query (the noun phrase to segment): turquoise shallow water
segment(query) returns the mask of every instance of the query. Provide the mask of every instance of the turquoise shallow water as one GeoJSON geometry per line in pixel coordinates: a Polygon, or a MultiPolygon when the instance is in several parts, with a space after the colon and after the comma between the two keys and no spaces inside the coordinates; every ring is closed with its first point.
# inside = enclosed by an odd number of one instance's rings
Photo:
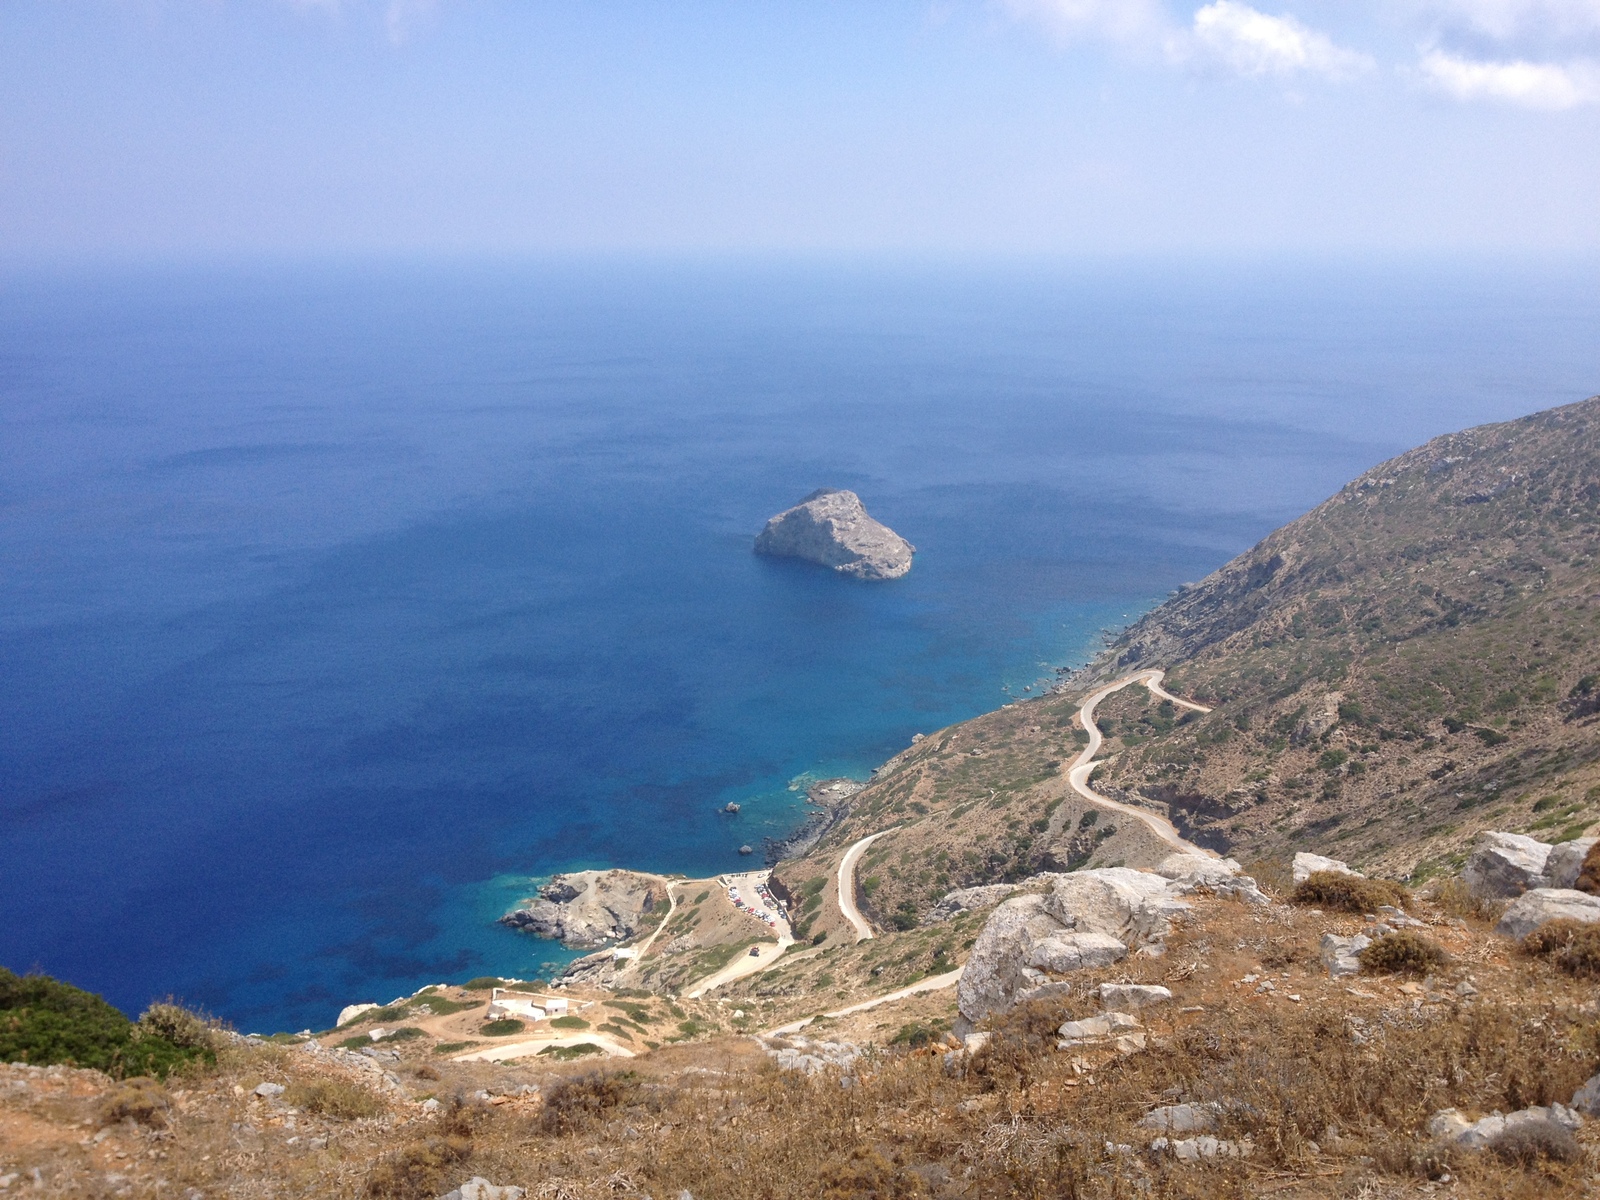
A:
{"type": "Polygon", "coordinates": [[[478,973],[530,973],[560,954],[492,924],[535,874],[611,863],[701,873],[736,865],[738,844],[785,832],[799,819],[799,777],[864,773],[922,732],[993,707],[1092,652],[1096,639],[1388,455],[1437,432],[1571,400],[1595,391],[1600,306],[1589,268],[935,268],[574,264],[255,268],[11,276],[0,289],[0,964],[57,972],[131,1009],[172,992],[255,1029],[327,1025],[340,1005],[478,973]],[[820,485],[850,487],[920,550],[906,580],[871,586],[749,553],[764,518],[820,485]]]}

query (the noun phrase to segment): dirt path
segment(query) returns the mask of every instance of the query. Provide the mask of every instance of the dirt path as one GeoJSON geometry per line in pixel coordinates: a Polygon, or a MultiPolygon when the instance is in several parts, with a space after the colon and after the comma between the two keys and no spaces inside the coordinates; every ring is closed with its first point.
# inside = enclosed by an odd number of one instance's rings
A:
{"type": "Polygon", "coordinates": [[[1210,708],[1175,696],[1160,686],[1165,673],[1157,668],[1139,672],[1101,688],[1086,698],[1077,715],[1089,737],[1088,743],[1066,769],[1068,781],[1073,790],[1097,806],[1129,816],[1143,823],[1159,837],[1180,852],[1216,858],[1214,853],[1197,846],[1183,838],[1168,820],[1150,811],[1113,800],[1094,791],[1088,781],[1097,763],[1093,760],[1103,744],[1103,737],[1093,718],[1095,707],[1108,696],[1133,684],[1142,684],[1152,695],[1197,712],[1211,712],[1210,708]]]}
{"type": "Polygon", "coordinates": [[[698,983],[684,995],[690,999],[695,999],[720,986],[771,967],[795,941],[785,928],[776,943],[759,943],[752,948],[756,953],[743,952],[732,962],[717,972],[698,983]]]}
{"type": "MultiPolygon", "coordinates": [[[[826,1018],[834,1019],[869,1010],[878,1006],[906,998],[910,996],[954,986],[959,980],[964,967],[936,976],[930,977],[904,988],[875,998],[822,1014],[826,1018]]],[[[817,1018],[812,1016],[764,1032],[768,1034],[788,1034],[798,1032],[817,1018]]]]}
{"type": "Polygon", "coordinates": [[[873,841],[898,827],[891,827],[863,838],[852,845],[841,860],[837,877],[837,902],[841,913],[857,932],[856,941],[870,940],[875,936],[870,925],[861,914],[854,900],[855,887],[854,878],[855,867],[861,856],[873,841]]]}
{"type": "Polygon", "coordinates": [[[635,1051],[629,1049],[603,1034],[587,1034],[581,1035],[525,1040],[491,1046],[452,1057],[452,1062],[499,1061],[533,1056],[549,1048],[592,1044],[601,1048],[610,1057],[635,1057],[635,1051]]]}
{"type": "Polygon", "coordinates": [[[660,933],[670,921],[677,906],[677,898],[674,890],[680,881],[670,881],[666,884],[669,901],[669,910],[644,941],[636,947],[618,947],[614,952],[616,958],[631,960],[628,967],[621,968],[626,970],[637,966],[643,959],[660,933]]]}

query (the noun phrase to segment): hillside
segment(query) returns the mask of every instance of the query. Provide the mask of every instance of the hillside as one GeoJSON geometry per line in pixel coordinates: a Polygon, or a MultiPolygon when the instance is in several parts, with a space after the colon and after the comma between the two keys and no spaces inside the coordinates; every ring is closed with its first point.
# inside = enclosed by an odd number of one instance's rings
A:
{"type": "Polygon", "coordinates": [[[911,925],[947,890],[1080,866],[1151,862],[1165,849],[1127,821],[1099,813],[1067,788],[1061,768],[1083,742],[1073,716],[1084,693],[1140,667],[1165,667],[1168,687],[1215,709],[1209,715],[1186,714],[1132,687],[1107,699],[1096,718],[1108,738],[1094,782],[1101,792],[1167,814],[1187,838],[1247,861],[1307,849],[1336,855],[1380,873],[1417,879],[1459,864],[1474,834],[1483,827],[1533,832],[1548,842],[1576,837],[1600,818],[1600,566],[1600,397],[1521,419],[1444,436],[1372,469],[1312,511],[1147,614],[1055,692],[930,735],[884,766],[828,840],[807,859],[779,867],[780,885],[794,889],[832,869],[844,844],[890,826],[862,864],[860,901],[882,926],[911,925]]]}

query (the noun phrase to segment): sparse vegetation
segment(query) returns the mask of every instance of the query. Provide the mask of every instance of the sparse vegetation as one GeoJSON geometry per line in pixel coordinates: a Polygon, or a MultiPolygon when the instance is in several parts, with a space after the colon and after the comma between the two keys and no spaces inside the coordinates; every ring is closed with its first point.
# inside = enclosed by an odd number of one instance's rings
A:
{"type": "Polygon", "coordinates": [[[344,1080],[327,1079],[289,1085],[283,1096],[285,1103],[314,1115],[324,1115],[340,1119],[351,1119],[376,1116],[383,1112],[385,1107],[381,1099],[368,1089],[344,1080]]]}
{"type": "Polygon", "coordinates": [[[1400,884],[1388,880],[1368,879],[1340,872],[1320,871],[1313,873],[1294,889],[1291,898],[1294,903],[1339,912],[1374,913],[1384,906],[1399,908],[1409,907],[1411,900],[1410,892],[1400,884]]]}
{"type": "Polygon", "coordinates": [[[1584,923],[1568,919],[1562,919],[1548,922],[1523,939],[1522,946],[1524,951],[1532,956],[1546,958],[1568,973],[1581,978],[1600,980],[1600,924],[1584,923]]]}
{"type": "Polygon", "coordinates": [[[1377,939],[1359,953],[1358,957],[1363,969],[1374,974],[1420,976],[1429,975],[1443,967],[1449,961],[1446,952],[1433,941],[1411,930],[1399,930],[1377,939]]]}
{"type": "Polygon", "coordinates": [[[514,1018],[503,1018],[488,1022],[479,1027],[479,1032],[486,1036],[495,1037],[501,1037],[521,1033],[526,1027],[525,1022],[514,1018]]]}
{"type": "Polygon", "coordinates": [[[100,1069],[116,1077],[147,1075],[163,1077],[186,1063],[214,1060],[213,1033],[204,1020],[169,1003],[151,1007],[148,1021],[137,1025],[100,997],[42,975],[19,976],[0,967],[0,1062],[14,1061],[43,1065],[59,1063],[100,1069]]]}

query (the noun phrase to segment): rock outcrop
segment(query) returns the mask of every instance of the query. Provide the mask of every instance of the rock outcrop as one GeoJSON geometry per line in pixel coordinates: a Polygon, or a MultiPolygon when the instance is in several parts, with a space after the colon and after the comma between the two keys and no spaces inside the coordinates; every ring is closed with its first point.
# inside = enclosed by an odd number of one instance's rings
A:
{"type": "Polygon", "coordinates": [[[1248,903],[1268,903],[1253,881],[1231,861],[1181,854],[1167,857],[1154,872],[1112,867],[1025,880],[1024,887],[1048,884],[1049,891],[1013,896],[993,911],[971,950],[958,987],[958,1005],[964,1020],[975,1023],[1024,1001],[1052,996],[1070,987],[1058,978],[1080,970],[1112,965],[1137,948],[1156,953],[1175,920],[1190,908],[1184,897],[1202,890],[1248,903]]]}
{"type": "Polygon", "coordinates": [[[1548,887],[1569,889],[1577,886],[1584,862],[1595,846],[1600,844],[1600,838],[1584,838],[1558,844],[1552,847],[1545,865],[1545,873],[1548,887]]]}
{"type": "Polygon", "coordinates": [[[1020,885],[1012,884],[992,884],[959,889],[947,893],[920,919],[923,926],[949,921],[962,913],[991,907],[1007,899],[1017,891],[1020,885]]]}
{"type": "Polygon", "coordinates": [[[851,491],[824,488],[810,494],[799,504],[771,518],[754,543],[757,554],[799,558],[831,568],[840,573],[865,580],[887,580],[902,577],[911,569],[914,547],[903,538],[868,515],[859,497],[851,491]]]}
{"type": "Polygon", "coordinates": [[[666,882],[659,877],[626,870],[592,870],[554,876],[534,897],[500,919],[500,923],[576,948],[596,947],[631,937],[640,931],[643,917],[667,902],[666,882]]]}
{"type": "Polygon", "coordinates": [[[1327,872],[1362,877],[1361,873],[1353,870],[1345,862],[1315,854],[1306,852],[1299,852],[1294,855],[1292,866],[1292,878],[1296,885],[1303,883],[1314,873],[1327,872]]]}
{"type": "Polygon", "coordinates": [[[1503,832],[1488,831],[1481,834],[1463,873],[1463,878],[1470,893],[1477,898],[1511,898],[1546,884],[1546,866],[1552,847],[1531,837],[1503,832]]]}
{"type": "Polygon", "coordinates": [[[1538,887],[1527,891],[1510,905],[1495,928],[1497,933],[1519,940],[1551,920],[1568,919],[1588,923],[1600,923],[1600,898],[1572,889],[1538,887]]]}

